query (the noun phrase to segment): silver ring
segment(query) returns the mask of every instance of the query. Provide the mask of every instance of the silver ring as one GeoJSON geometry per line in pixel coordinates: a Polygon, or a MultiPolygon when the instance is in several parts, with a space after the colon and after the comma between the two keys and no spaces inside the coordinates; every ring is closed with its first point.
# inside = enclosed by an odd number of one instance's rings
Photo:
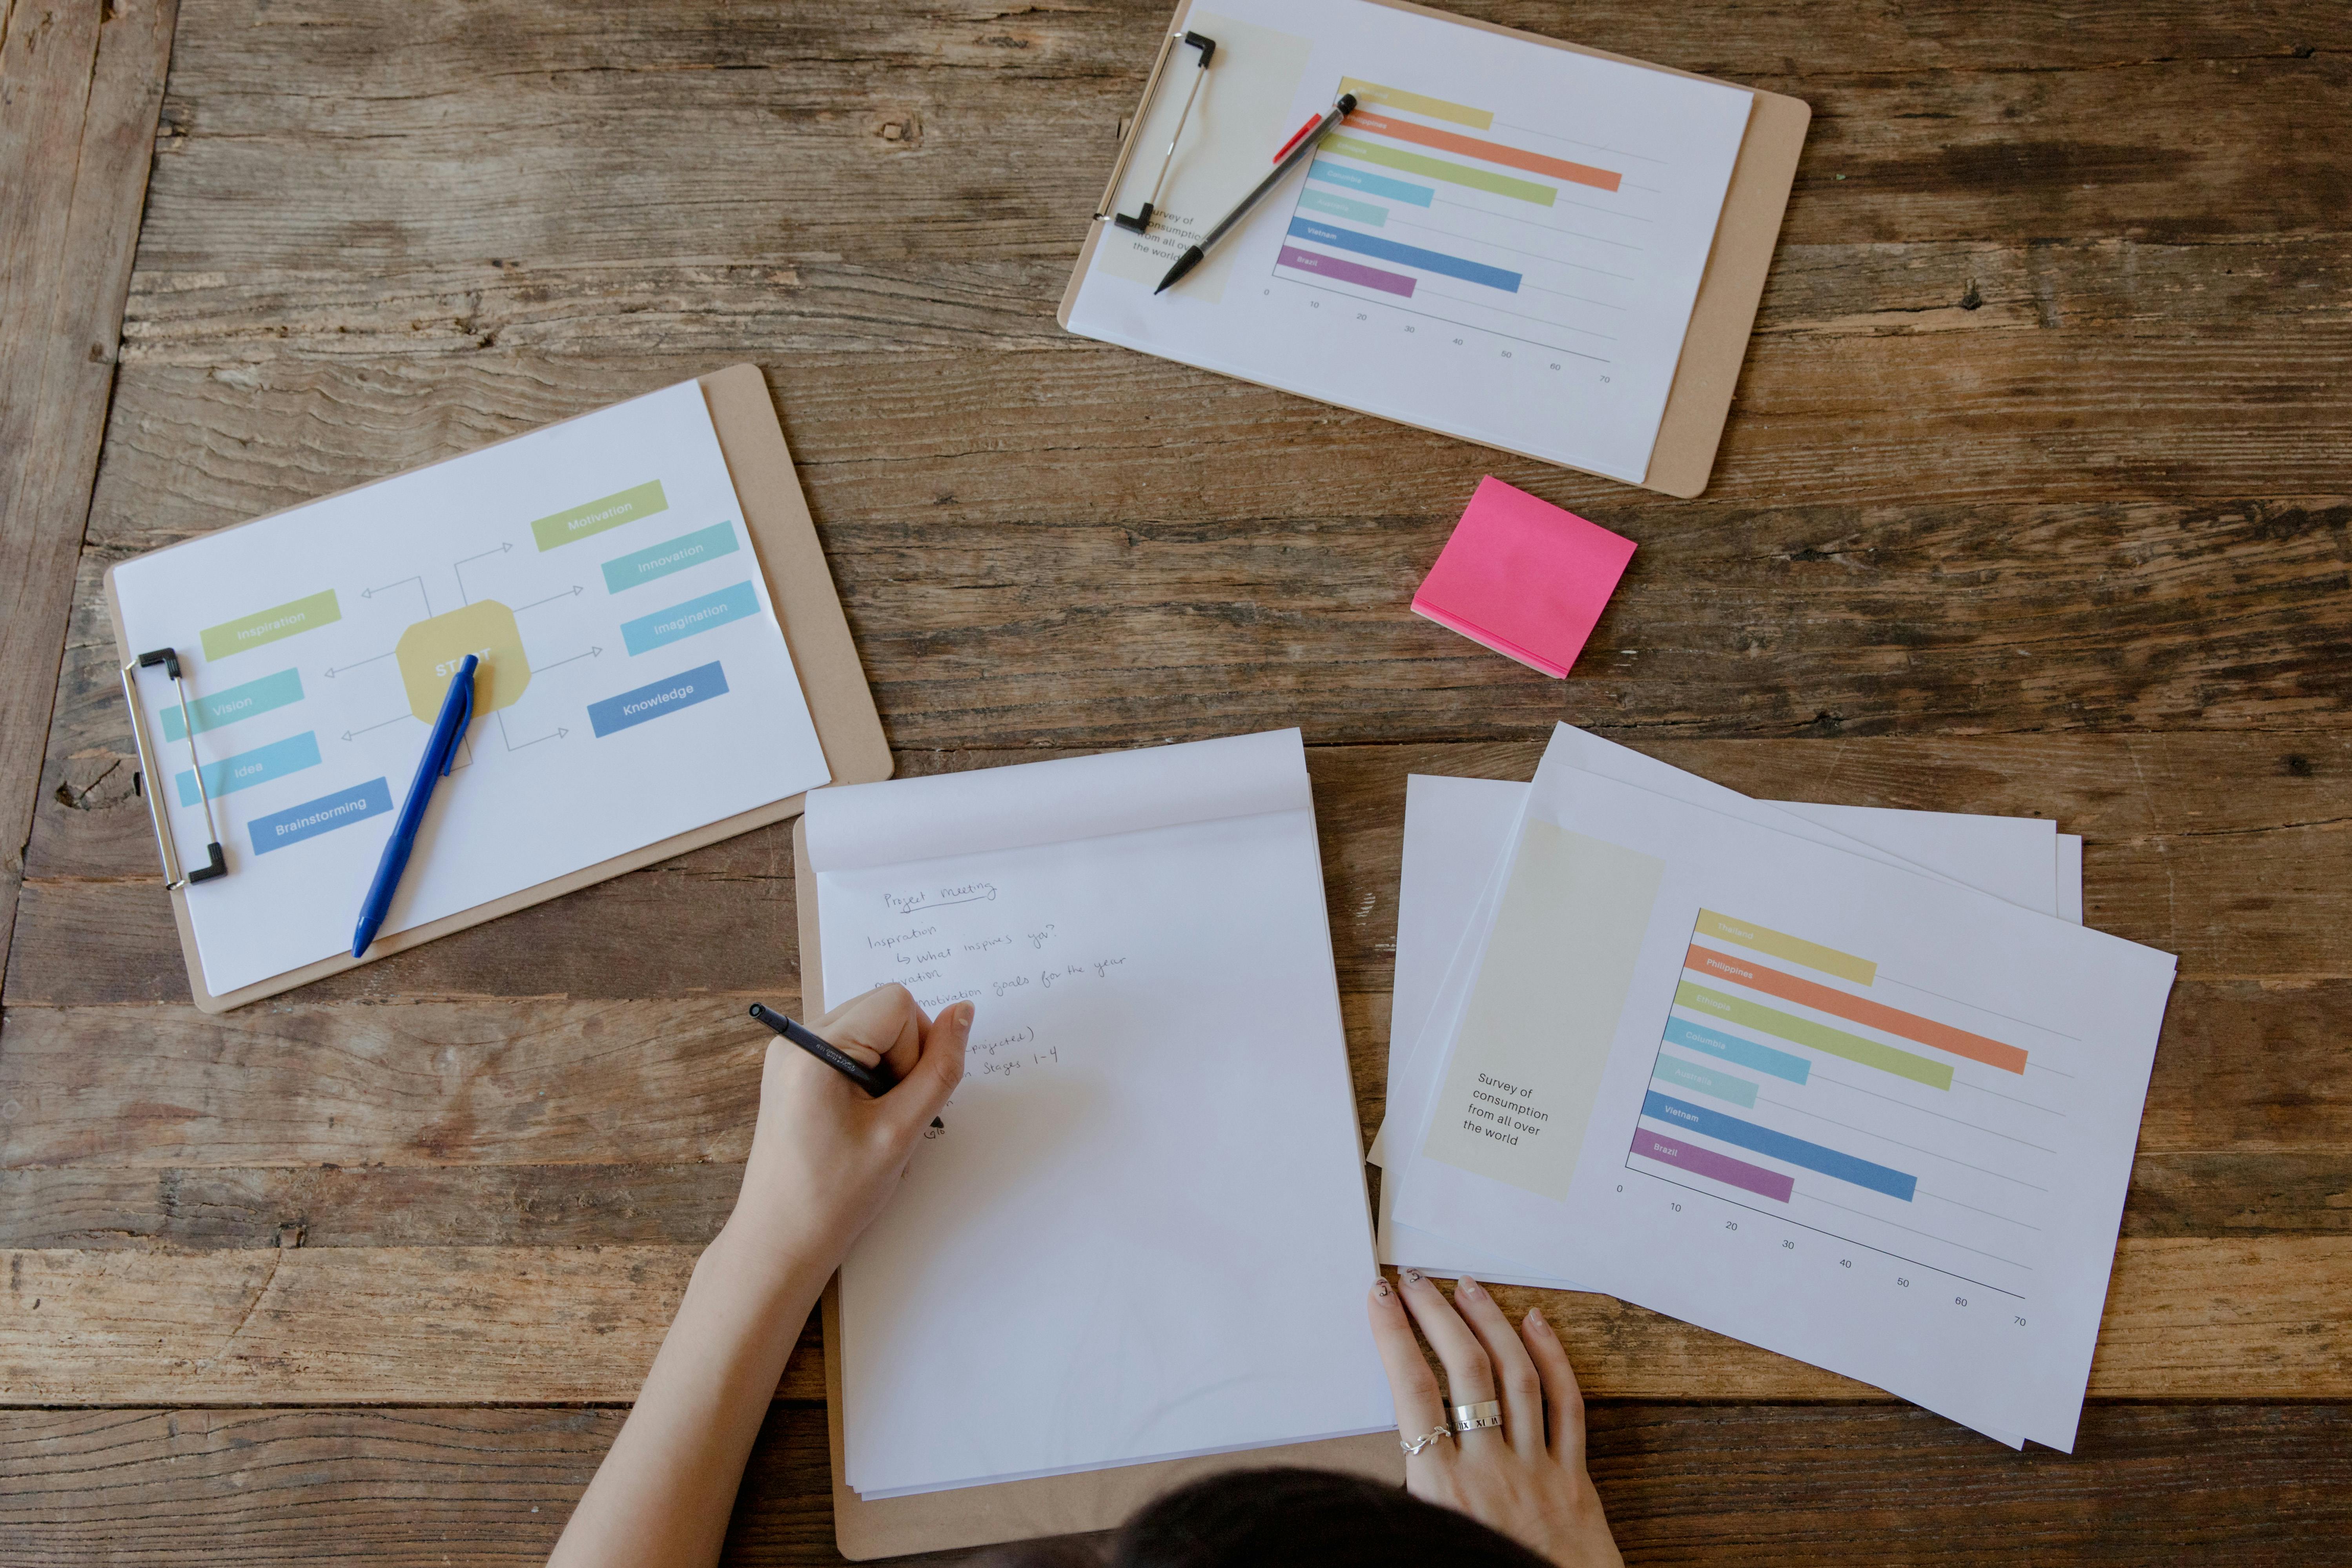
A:
{"type": "Polygon", "coordinates": [[[1491,1399],[1481,1403],[1454,1405],[1452,1409],[1454,1431],[1462,1432],[1502,1426],[1504,1420],[1500,1401],[1491,1399]]]}
{"type": "Polygon", "coordinates": [[[1440,1438],[1451,1436],[1454,1433],[1451,1426],[1441,1426],[1414,1439],[1405,1441],[1400,1433],[1400,1447],[1407,1457],[1416,1457],[1440,1438]]]}

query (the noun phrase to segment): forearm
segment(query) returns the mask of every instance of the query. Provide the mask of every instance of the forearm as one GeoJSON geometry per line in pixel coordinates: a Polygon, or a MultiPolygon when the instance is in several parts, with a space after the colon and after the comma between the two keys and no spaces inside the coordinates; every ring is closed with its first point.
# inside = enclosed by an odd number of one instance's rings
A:
{"type": "Polygon", "coordinates": [[[550,1568],[604,1568],[606,1564],[647,1568],[702,1568],[716,1563],[743,1468],[788,1356],[829,1271],[780,1258],[729,1227],[698,1260],[688,1290],[631,1414],[562,1536],[550,1568]]]}

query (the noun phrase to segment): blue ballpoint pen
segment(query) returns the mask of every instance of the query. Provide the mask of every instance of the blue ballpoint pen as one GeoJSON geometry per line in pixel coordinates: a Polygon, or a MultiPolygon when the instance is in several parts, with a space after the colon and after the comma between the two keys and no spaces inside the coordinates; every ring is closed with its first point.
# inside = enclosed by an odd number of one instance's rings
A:
{"type": "Polygon", "coordinates": [[[385,919],[401,878],[414,848],[415,837],[438,778],[449,773],[457,744],[471,721],[475,675],[479,656],[467,654],[452,679],[415,777],[361,910],[351,952],[354,958],[362,956],[385,919]]]}

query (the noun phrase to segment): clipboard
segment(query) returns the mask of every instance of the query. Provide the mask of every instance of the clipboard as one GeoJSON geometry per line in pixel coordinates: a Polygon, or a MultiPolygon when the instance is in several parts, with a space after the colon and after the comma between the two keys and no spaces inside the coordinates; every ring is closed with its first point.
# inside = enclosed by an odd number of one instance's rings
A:
{"type": "MultiPolygon", "coordinates": [[[[734,488],[746,533],[766,582],[833,783],[873,782],[891,775],[890,751],[767,387],[759,367],[747,362],[697,377],[734,488]]],[[[156,808],[158,839],[194,1005],[215,1015],[273,995],[801,813],[804,792],[720,820],[415,928],[380,937],[364,959],[338,954],[224,994],[209,989],[194,937],[172,827],[156,808]]],[[[166,772],[152,746],[139,702],[130,702],[135,750],[152,799],[166,772]]],[[[104,577],[107,611],[128,685],[141,656],[126,633],[111,567],[104,577]]],[[[168,547],[154,555],[200,546],[216,533],[168,547]]]]}
{"type": "MultiPolygon", "coordinates": [[[[1699,496],[1709,481],[1812,111],[1800,100],[1417,5],[1408,0],[1366,0],[1375,5],[1548,47],[1678,77],[1738,88],[1753,94],[1750,116],[1731,176],[1642,488],[1685,499],[1699,496]]],[[[1181,44],[1194,0],[1180,0],[1160,58],[1118,153],[1102,215],[1092,222],[1056,314],[1066,331],[1081,285],[1111,217],[1109,211],[1175,45],[1181,44]]],[[[1558,459],[1504,447],[1517,455],[1559,467],[1558,459]]]]}
{"type": "MultiPolygon", "coordinates": [[[[1113,1529],[1150,1500],[1187,1482],[1223,1471],[1287,1466],[1345,1472],[1402,1487],[1405,1459],[1393,1432],[1338,1438],[870,1500],[864,1500],[845,1484],[839,1282],[837,1274],[822,1296],[829,1453],[836,1545],[850,1561],[988,1545],[1032,1538],[1113,1529]]],[[[804,1016],[824,1014],[816,882],[808,857],[805,821],[794,824],[793,840],[804,1016]]]]}

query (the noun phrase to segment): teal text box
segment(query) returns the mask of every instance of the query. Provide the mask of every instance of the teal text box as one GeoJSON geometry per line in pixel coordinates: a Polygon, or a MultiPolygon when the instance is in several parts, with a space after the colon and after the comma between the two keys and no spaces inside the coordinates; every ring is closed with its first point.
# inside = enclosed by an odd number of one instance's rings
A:
{"type": "MultiPolygon", "coordinates": [[[[298,670],[289,668],[189,701],[187,712],[198,732],[206,731],[299,701],[305,696],[298,670]]],[[[163,711],[162,727],[166,740],[176,742],[187,738],[188,726],[176,702],[163,711]]]]}
{"type": "Polygon", "coordinates": [[[1758,1087],[1754,1082],[1686,1059],[1659,1055],[1653,1078],[1658,1081],[1675,1084],[1747,1109],[1755,1107],[1758,1087]]]}
{"type": "Polygon", "coordinates": [[[616,595],[629,588],[736,552],[738,545],[732,522],[722,522],[604,563],[602,569],[609,592],[616,595]]]}
{"type": "Polygon", "coordinates": [[[633,656],[658,648],[758,613],[761,605],[751,583],[747,580],[654,614],[624,623],[621,630],[627,651],[633,656]]]}
{"type": "MultiPolygon", "coordinates": [[[[314,732],[308,731],[204,765],[205,787],[215,799],[320,764],[321,757],[314,732]]],[[[181,805],[196,805],[200,798],[194,772],[184,769],[174,776],[181,805]]]]}
{"type": "Polygon", "coordinates": [[[1388,212],[1386,208],[1372,204],[1334,195],[1309,187],[1301,192],[1297,204],[1300,209],[1330,215],[1377,226],[1384,226],[1388,212]]]}

